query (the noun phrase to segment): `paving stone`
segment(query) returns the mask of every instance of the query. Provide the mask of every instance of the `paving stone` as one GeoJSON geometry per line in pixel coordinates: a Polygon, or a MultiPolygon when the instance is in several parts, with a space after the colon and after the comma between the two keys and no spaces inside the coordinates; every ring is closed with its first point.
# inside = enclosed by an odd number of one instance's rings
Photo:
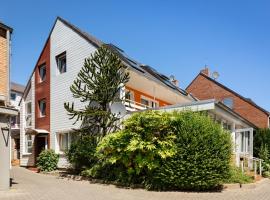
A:
{"type": "Polygon", "coordinates": [[[123,189],[112,185],[92,184],[87,181],[78,181],[63,179],[54,176],[35,173],[20,167],[14,167],[12,170],[12,176],[14,179],[14,183],[11,190],[7,192],[0,192],[0,199],[3,200],[89,200],[130,200],[174,200],[218,200],[252,200],[256,199],[265,200],[270,200],[270,180],[266,180],[262,182],[253,189],[241,189],[227,190],[220,192],[206,192],[202,193],[190,192],[156,192],[139,189],[123,189]]]}

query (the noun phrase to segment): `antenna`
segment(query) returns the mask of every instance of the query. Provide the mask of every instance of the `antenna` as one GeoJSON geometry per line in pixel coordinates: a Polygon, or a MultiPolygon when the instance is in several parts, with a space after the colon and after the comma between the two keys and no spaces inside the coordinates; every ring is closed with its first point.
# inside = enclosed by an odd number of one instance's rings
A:
{"type": "Polygon", "coordinates": [[[217,80],[219,77],[220,76],[218,72],[216,71],[214,72],[213,72],[212,76],[214,80],[217,80]]]}

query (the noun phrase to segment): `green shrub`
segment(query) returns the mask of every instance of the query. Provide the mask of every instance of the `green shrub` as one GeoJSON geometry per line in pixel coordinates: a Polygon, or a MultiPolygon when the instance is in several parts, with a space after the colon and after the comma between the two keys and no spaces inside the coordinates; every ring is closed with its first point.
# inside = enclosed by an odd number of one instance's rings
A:
{"type": "Polygon", "coordinates": [[[242,170],[236,167],[231,167],[230,171],[229,178],[224,180],[223,183],[229,183],[229,184],[233,183],[237,183],[244,184],[251,183],[253,182],[253,178],[243,173],[242,174],[242,170]]]}
{"type": "Polygon", "coordinates": [[[54,170],[57,169],[57,164],[59,160],[59,155],[54,152],[55,151],[50,149],[48,150],[43,150],[39,155],[37,159],[37,165],[40,170],[43,171],[49,172],[54,170]]]}
{"type": "Polygon", "coordinates": [[[98,146],[97,151],[100,162],[90,169],[83,173],[89,176],[113,180],[128,184],[141,184],[148,188],[161,189],[207,190],[217,186],[223,182],[222,181],[230,176],[230,162],[232,150],[231,139],[230,133],[223,131],[220,125],[214,123],[209,117],[204,114],[188,112],[175,113],[170,113],[149,111],[134,114],[125,122],[123,130],[105,137],[98,146]]]}
{"type": "Polygon", "coordinates": [[[91,168],[97,161],[97,159],[95,155],[96,149],[97,144],[96,139],[94,136],[82,136],[73,142],[71,144],[70,148],[67,150],[66,155],[68,159],[68,160],[73,166],[75,170],[79,172],[87,168],[91,168]]]}
{"type": "MultiPolygon", "coordinates": [[[[266,146],[266,144],[268,148],[268,152],[270,152],[270,129],[258,129],[260,130],[256,131],[254,138],[254,156],[256,157],[260,157],[259,153],[262,146],[266,146]]],[[[270,157],[267,158],[270,159],[270,157]]]]}
{"type": "Polygon", "coordinates": [[[141,183],[146,181],[149,174],[155,169],[160,167],[161,160],[165,160],[166,158],[171,157],[176,153],[174,144],[175,136],[170,126],[170,115],[165,113],[153,112],[145,112],[141,113],[136,113],[124,123],[124,129],[116,133],[111,134],[105,137],[99,145],[97,149],[99,158],[104,163],[100,163],[87,172],[93,176],[97,177],[103,174],[108,179],[114,177],[121,182],[134,183],[141,183]],[[104,171],[111,173],[105,175],[104,171]],[[108,168],[111,170],[103,170],[108,168]]]}
{"type": "Polygon", "coordinates": [[[261,158],[263,160],[262,164],[263,172],[263,176],[265,177],[269,177],[270,173],[270,165],[269,152],[268,148],[269,149],[267,144],[263,145],[262,145],[260,149],[258,154],[259,158],[261,158]]]}
{"type": "Polygon", "coordinates": [[[174,113],[172,119],[171,123],[175,131],[176,137],[177,153],[172,157],[163,162],[161,167],[157,171],[154,178],[154,185],[157,185],[162,188],[193,190],[204,190],[211,189],[221,184],[223,180],[229,177],[230,169],[230,162],[232,151],[231,134],[223,130],[220,125],[215,123],[207,116],[203,114],[187,112],[182,112],[180,113],[174,113]]]}

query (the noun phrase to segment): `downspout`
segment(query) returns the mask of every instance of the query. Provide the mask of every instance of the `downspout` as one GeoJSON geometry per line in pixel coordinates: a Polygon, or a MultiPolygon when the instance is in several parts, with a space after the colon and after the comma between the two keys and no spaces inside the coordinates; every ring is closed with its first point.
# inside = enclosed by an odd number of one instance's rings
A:
{"type": "Polygon", "coordinates": [[[10,102],[10,86],[11,88],[10,83],[10,76],[11,60],[10,62],[11,58],[10,60],[11,56],[11,43],[10,30],[7,30],[6,34],[7,42],[7,66],[8,64],[7,77],[8,77],[7,80],[7,104],[11,103],[10,102]]]}

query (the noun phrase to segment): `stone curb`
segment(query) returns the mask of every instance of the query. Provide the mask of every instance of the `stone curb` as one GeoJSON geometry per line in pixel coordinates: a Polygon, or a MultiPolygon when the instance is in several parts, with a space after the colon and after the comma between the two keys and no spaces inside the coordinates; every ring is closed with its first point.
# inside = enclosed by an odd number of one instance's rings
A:
{"type": "Polygon", "coordinates": [[[254,189],[256,188],[266,181],[267,181],[267,178],[262,178],[261,180],[254,183],[244,184],[238,184],[240,183],[232,184],[224,184],[223,186],[223,190],[227,190],[242,189],[254,189]]]}

